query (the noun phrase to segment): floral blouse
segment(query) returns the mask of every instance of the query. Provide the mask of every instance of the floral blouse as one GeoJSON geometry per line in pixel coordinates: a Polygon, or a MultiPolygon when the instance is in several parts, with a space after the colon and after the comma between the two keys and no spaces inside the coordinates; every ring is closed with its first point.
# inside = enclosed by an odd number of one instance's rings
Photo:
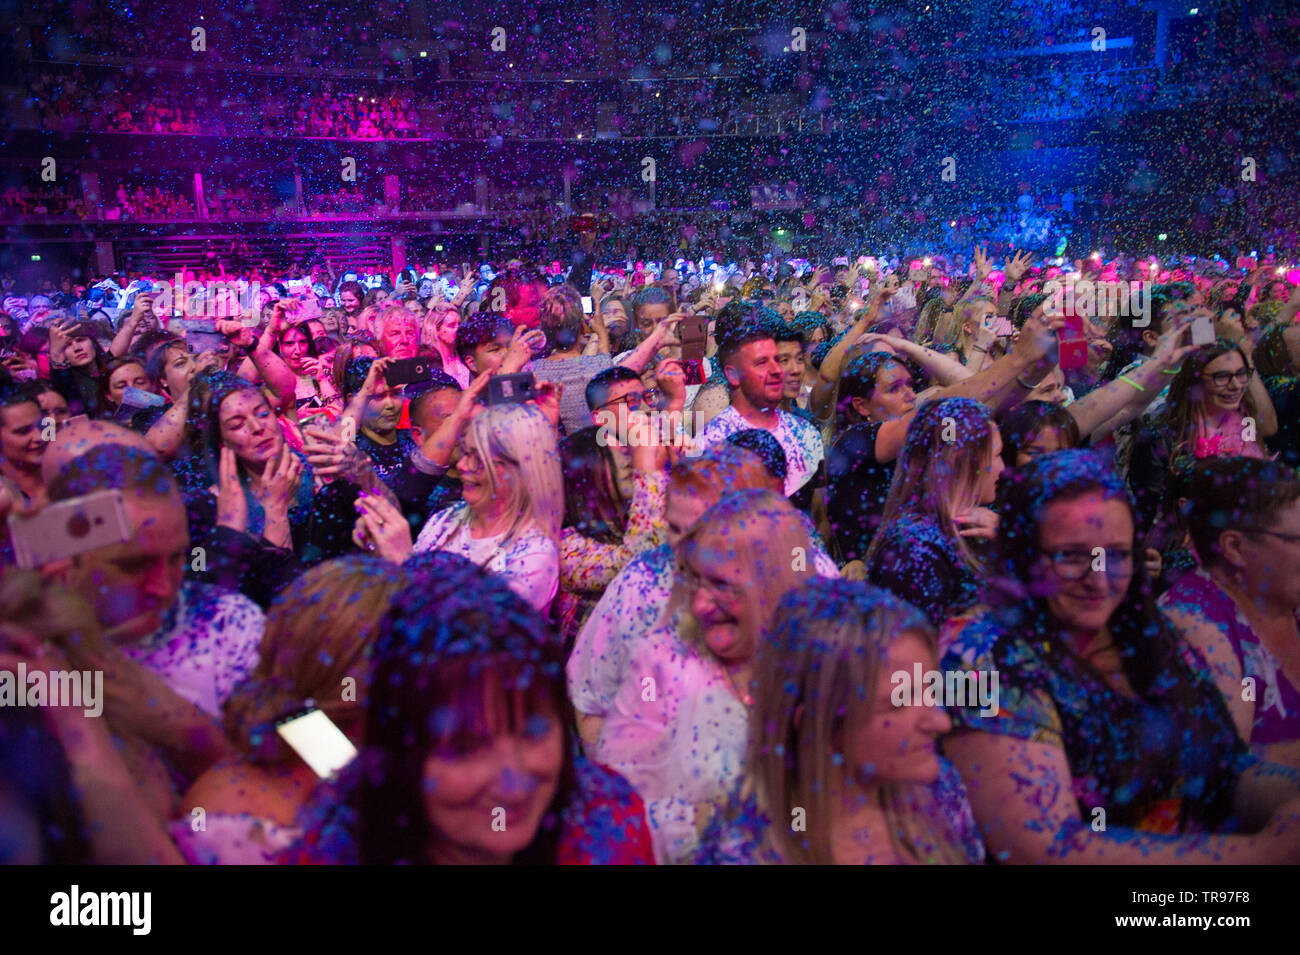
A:
{"type": "Polygon", "coordinates": [[[624,540],[618,544],[604,544],[583,535],[573,527],[563,528],[560,545],[560,581],[562,589],[569,592],[601,592],[634,557],[658,546],[666,541],[666,525],[664,515],[667,481],[667,471],[644,472],[638,471],[633,474],[634,488],[624,540]]]}

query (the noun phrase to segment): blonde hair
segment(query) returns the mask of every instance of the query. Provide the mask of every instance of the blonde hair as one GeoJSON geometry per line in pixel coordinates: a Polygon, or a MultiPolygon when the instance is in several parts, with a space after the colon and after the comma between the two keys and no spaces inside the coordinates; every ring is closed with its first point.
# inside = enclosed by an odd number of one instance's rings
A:
{"type": "Polygon", "coordinates": [[[534,526],[558,545],[564,511],[563,482],[555,430],[548,418],[533,404],[505,404],[487,407],[471,421],[464,438],[466,447],[476,453],[484,468],[489,495],[495,496],[500,482],[500,467],[513,469],[515,479],[511,481],[509,510],[520,518],[520,527],[534,526]]]}
{"type": "Polygon", "coordinates": [[[925,304],[921,310],[911,339],[914,343],[925,345],[932,341],[938,341],[936,329],[941,317],[946,314],[944,303],[941,298],[935,298],[925,304]]]}
{"type": "MultiPolygon", "coordinates": [[[[786,864],[833,864],[832,827],[834,793],[830,784],[845,764],[842,748],[847,727],[870,720],[882,680],[888,680],[884,665],[891,644],[908,634],[921,638],[931,653],[936,651],[935,631],[920,612],[883,590],[861,582],[818,578],[787,596],[778,607],[760,645],[755,666],[755,705],[750,714],[746,785],[771,823],[765,830],[766,848],[786,864]],[[805,807],[806,830],[796,834],[788,823],[794,807],[805,807]]],[[[970,861],[952,825],[927,784],[882,781],[879,788],[890,840],[897,852],[924,862],[952,864],[970,861]]]]}
{"type": "Polygon", "coordinates": [[[726,554],[739,564],[750,589],[745,597],[756,610],[760,626],[768,620],[783,595],[815,574],[813,550],[804,519],[787,499],[769,490],[749,489],[727,494],[705,512],[676,545],[678,576],[668,606],[669,618],[681,613],[683,640],[702,646],[690,605],[690,589],[684,584],[688,558],[698,550],[706,537],[724,537],[727,542],[726,554]]]}
{"type": "Polygon", "coordinates": [[[442,302],[439,306],[427,310],[422,318],[418,319],[420,328],[420,346],[436,349],[441,354],[444,350],[450,354],[455,356],[455,347],[443,344],[440,339],[440,332],[442,324],[449,313],[455,312],[459,318],[463,319],[463,315],[457,307],[447,302],[442,302]]]}
{"type": "Polygon", "coordinates": [[[275,598],[268,613],[257,666],[249,680],[238,688],[225,705],[225,724],[229,737],[238,742],[254,762],[277,762],[288,756],[272,726],[275,720],[303,706],[309,699],[336,723],[358,723],[364,715],[370,672],[369,656],[380,620],[388,608],[391,600],[406,583],[406,574],[382,559],[367,555],[356,555],[328,561],[311,568],[275,598]],[[355,692],[345,695],[345,679],[351,678],[355,692]]]}

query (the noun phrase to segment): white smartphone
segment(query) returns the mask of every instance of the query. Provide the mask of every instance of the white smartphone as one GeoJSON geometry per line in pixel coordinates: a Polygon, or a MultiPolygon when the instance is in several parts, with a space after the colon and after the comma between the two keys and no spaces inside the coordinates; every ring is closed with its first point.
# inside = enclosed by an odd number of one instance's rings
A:
{"type": "Polygon", "coordinates": [[[18,567],[32,569],[130,539],[132,530],[128,521],[121,490],[105,490],[49,505],[29,518],[11,514],[7,521],[18,567]]]}
{"type": "Polygon", "coordinates": [[[593,309],[593,301],[591,296],[581,296],[581,300],[584,314],[591,314],[593,309]]]}
{"type": "Polygon", "coordinates": [[[1213,344],[1216,339],[1213,317],[1207,313],[1194,317],[1191,327],[1191,341],[1193,345],[1200,346],[1213,344]]]}
{"type": "Polygon", "coordinates": [[[322,779],[327,778],[350,763],[357,755],[356,748],[341,730],[320,709],[311,709],[293,714],[277,722],[277,733],[307,764],[322,779]]]}

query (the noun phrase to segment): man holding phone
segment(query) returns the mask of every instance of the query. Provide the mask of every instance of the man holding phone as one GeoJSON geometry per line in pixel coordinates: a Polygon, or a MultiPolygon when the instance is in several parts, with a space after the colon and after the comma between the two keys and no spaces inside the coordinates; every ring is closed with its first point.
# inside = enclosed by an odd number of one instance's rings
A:
{"type": "Polygon", "coordinates": [[[219,724],[225,700],[256,666],[265,617],[252,601],[232,591],[184,578],[194,559],[185,508],[173,473],[153,455],[128,444],[110,443],[96,446],[64,464],[48,485],[52,503],[106,490],[119,491],[132,534],[129,540],[59,559],[42,567],[42,573],[84,596],[92,606],[107,641],[115,648],[100,661],[106,674],[106,697],[115,723],[121,723],[168,754],[188,775],[195,775],[232,751],[219,724]]]}

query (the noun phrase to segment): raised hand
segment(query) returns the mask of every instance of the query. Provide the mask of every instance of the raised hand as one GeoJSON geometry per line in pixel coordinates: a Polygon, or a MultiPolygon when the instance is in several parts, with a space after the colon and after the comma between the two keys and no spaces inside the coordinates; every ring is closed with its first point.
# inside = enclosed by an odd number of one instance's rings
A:
{"type": "Polygon", "coordinates": [[[223,445],[219,455],[219,484],[208,489],[217,497],[217,525],[242,533],[247,531],[248,508],[244,489],[238,474],[237,458],[232,448],[223,445]]]}
{"type": "Polygon", "coordinates": [[[1013,257],[1007,260],[1003,270],[1009,285],[1013,285],[1022,278],[1032,261],[1032,255],[1027,251],[1013,252],[1013,257]]]}

